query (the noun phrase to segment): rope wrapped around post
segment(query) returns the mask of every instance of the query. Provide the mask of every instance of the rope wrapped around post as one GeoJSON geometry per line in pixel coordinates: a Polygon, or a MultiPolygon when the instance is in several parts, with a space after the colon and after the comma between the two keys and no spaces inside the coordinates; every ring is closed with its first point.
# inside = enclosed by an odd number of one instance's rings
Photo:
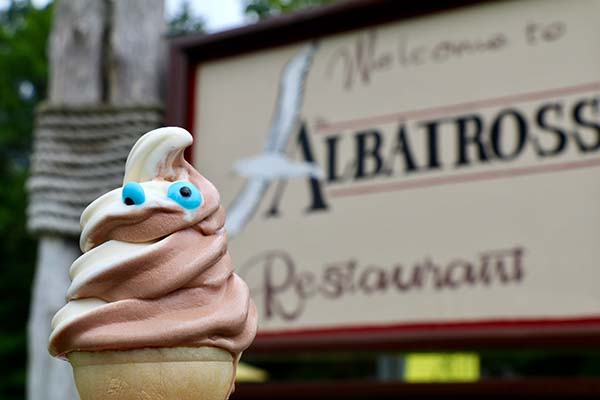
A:
{"type": "Polygon", "coordinates": [[[82,211],[88,204],[100,195],[122,184],[125,161],[132,146],[143,133],[156,128],[162,123],[163,111],[161,105],[111,106],[83,106],[79,107],[44,104],[38,108],[35,138],[31,166],[31,175],[27,183],[30,198],[27,212],[29,230],[36,233],[50,233],[77,237],[80,233],[79,219],[82,211]]]}

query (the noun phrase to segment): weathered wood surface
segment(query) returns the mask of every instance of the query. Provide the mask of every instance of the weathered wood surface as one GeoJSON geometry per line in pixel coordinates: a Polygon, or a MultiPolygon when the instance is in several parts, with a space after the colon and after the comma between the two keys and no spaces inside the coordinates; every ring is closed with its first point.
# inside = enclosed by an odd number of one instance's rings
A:
{"type": "MultiPolygon", "coordinates": [[[[107,20],[107,5],[105,1],[91,0],[63,0],[56,2],[52,29],[48,44],[48,51],[50,66],[48,99],[51,103],[67,105],[95,104],[101,101],[103,92],[102,69],[103,42],[107,20]]],[[[79,398],[74,383],[70,366],[67,362],[53,358],[48,353],[47,348],[51,319],[58,309],[64,305],[66,290],[69,284],[68,270],[71,264],[80,254],[77,239],[64,237],[46,235],[39,238],[38,259],[32,293],[32,303],[28,328],[29,358],[27,385],[27,399],[32,400],[74,400],[79,398]]]]}
{"type": "Polygon", "coordinates": [[[162,97],[161,79],[165,67],[166,55],[166,47],[163,38],[166,32],[163,14],[163,0],[127,0],[123,1],[115,1],[113,5],[113,15],[110,40],[109,85],[109,99],[112,104],[119,105],[128,105],[161,103],[162,97]]]}
{"type": "Polygon", "coordinates": [[[50,334],[50,322],[55,312],[64,305],[66,289],[69,283],[68,267],[80,254],[76,241],[58,237],[45,236],[40,239],[38,249],[38,263],[32,293],[32,304],[29,322],[29,367],[27,379],[27,398],[33,400],[72,400],[79,398],[75,389],[70,365],[65,361],[52,358],[48,353],[48,338],[50,334]]]}
{"type": "Polygon", "coordinates": [[[103,80],[102,76],[104,52],[104,37],[107,24],[108,2],[96,0],[60,0],[55,5],[52,29],[48,45],[49,64],[50,69],[48,99],[52,103],[70,105],[94,104],[102,101],[103,85],[103,80]]]}
{"type": "MultiPolygon", "coordinates": [[[[164,10],[163,0],[59,0],[55,5],[53,25],[48,45],[50,66],[48,101],[55,105],[74,106],[104,104],[123,105],[160,103],[161,97],[160,78],[164,67],[165,53],[162,38],[165,26],[163,18],[164,10]]],[[[58,309],[65,304],[64,295],[69,284],[68,271],[71,264],[80,254],[77,238],[46,234],[40,237],[38,259],[32,293],[32,303],[28,327],[29,355],[27,386],[27,399],[32,400],[74,400],[79,398],[75,389],[70,366],[67,362],[50,357],[47,350],[51,319],[58,309]]]]}

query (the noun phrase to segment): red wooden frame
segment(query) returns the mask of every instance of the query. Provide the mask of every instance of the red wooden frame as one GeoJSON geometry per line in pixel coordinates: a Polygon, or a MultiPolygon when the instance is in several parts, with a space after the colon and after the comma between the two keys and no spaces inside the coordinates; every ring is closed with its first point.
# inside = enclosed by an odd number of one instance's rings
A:
{"type": "MultiPolygon", "coordinates": [[[[401,2],[390,0],[349,0],[319,8],[274,18],[252,25],[211,35],[197,34],[173,39],[170,44],[169,84],[167,99],[167,124],[182,126],[193,132],[193,117],[196,69],[204,61],[278,46],[395,20],[399,20],[425,14],[438,12],[484,2],[480,0],[462,0],[449,3],[432,0],[424,0],[417,2],[401,2]]],[[[499,320],[430,324],[405,324],[389,326],[372,326],[332,329],[319,329],[273,334],[260,334],[251,348],[252,352],[347,349],[380,349],[409,350],[438,349],[523,348],[571,347],[600,348],[600,310],[597,318],[590,318],[519,320],[499,320]]],[[[595,393],[600,393],[597,384],[595,393]]]]}
{"type": "Polygon", "coordinates": [[[345,400],[354,399],[434,399],[455,398],[482,399],[509,399],[562,398],[566,399],[579,398],[592,398],[597,399],[600,392],[600,380],[576,378],[563,379],[559,378],[537,378],[533,379],[504,379],[466,383],[409,384],[398,382],[357,381],[341,382],[315,382],[298,384],[281,383],[264,385],[248,384],[238,384],[236,391],[232,397],[236,399],[260,400],[269,398],[293,400],[298,399],[317,399],[322,398],[330,400],[341,399],[345,400]]]}

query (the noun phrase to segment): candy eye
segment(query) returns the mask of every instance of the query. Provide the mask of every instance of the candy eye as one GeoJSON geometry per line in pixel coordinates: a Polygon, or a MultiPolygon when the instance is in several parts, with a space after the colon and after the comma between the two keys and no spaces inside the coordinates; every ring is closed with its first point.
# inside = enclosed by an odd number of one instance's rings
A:
{"type": "Polygon", "coordinates": [[[170,186],[167,193],[168,198],[173,200],[183,207],[187,209],[194,209],[200,206],[203,200],[202,195],[198,189],[192,184],[188,182],[182,181],[177,181],[170,186]]]}
{"type": "Polygon", "coordinates": [[[139,183],[135,182],[129,182],[122,188],[122,199],[123,203],[129,206],[132,205],[142,205],[145,201],[145,193],[142,187],[139,183]]]}

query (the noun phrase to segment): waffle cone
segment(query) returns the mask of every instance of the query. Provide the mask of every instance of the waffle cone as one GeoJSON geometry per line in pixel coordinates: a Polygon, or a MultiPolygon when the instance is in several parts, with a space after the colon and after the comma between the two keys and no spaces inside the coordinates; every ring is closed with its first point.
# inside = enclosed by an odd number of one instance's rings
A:
{"type": "Polygon", "coordinates": [[[125,351],[71,352],[68,357],[73,369],[76,384],[81,400],[223,400],[227,399],[233,386],[235,372],[232,354],[226,351],[212,347],[188,348],[187,347],[173,348],[144,349],[125,351]]]}

